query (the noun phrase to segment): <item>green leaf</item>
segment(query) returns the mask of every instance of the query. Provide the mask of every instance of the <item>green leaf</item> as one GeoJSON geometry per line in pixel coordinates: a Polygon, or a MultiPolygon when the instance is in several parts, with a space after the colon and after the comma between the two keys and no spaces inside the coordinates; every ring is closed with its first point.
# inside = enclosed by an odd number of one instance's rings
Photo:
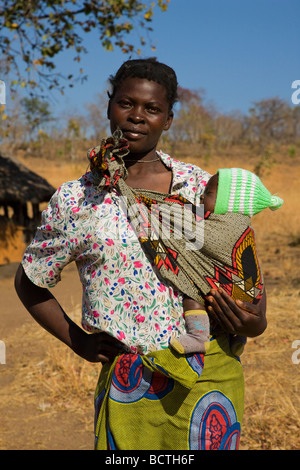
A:
{"type": "MultiPolygon", "coordinates": [[[[115,46],[126,53],[142,52],[140,48],[136,48],[125,39],[127,34],[132,31],[137,24],[148,33],[152,30],[149,26],[154,17],[154,9],[156,5],[164,12],[167,8],[170,0],[159,0],[148,2],[141,0],[106,0],[87,2],[78,2],[74,0],[42,0],[36,1],[16,0],[12,2],[4,1],[5,7],[2,12],[2,26],[0,32],[1,53],[5,55],[4,59],[7,72],[20,78],[19,59],[23,62],[28,73],[30,64],[36,65],[35,72],[42,80],[37,80],[38,88],[42,89],[42,82],[48,82],[48,88],[60,87],[60,82],[66,78],[57,73],[52,73],[55,69],[55,59],[58,53],[74,46],[75,60],[79,63],[81,54],[86,50],[81,44],[85,35],[93,31],[98,32],[100,44],[108,51],[113,51],[115,46]],[[44,58],[50,58],[54,60],[40,60],[44,58]],[[34,62],[37,56],[40,63],[34,62]],[[10,31],[16,31],[13,36],[10,31]]],[[[147,41],[141,37],[140,46],[146,45],[147,41]]],[[[21,79],[13,83],[20,86],[21,79]]]]}

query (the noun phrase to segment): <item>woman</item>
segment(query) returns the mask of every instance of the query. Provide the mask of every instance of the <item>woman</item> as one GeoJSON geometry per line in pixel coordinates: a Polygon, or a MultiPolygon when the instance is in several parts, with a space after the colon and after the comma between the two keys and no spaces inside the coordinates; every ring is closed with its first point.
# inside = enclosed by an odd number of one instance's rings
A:
{"type": "MultiPolygon", "coordinates": [[[[257,336],[266,328],[265,295],[258,305],[234,302],[224,291],[210,291],[208,313],[224,331],[212,339],[203,370],[202,355],[176,357],[168,347],[170,338],[184,332],[184,320],[182,316],[182,293],[158,274],[154,266],[141,248],[141,244],[131,227],[123,202],[120,188],[132,188],[179,195],[197,205],[210,175],[195,166],[176,161],[161,152],[157,153],[157,144],[162,133],[170,128],[173,118],[172,108],[177,98],[177,80],[173,69],[152,59],[125,62],[111,80],[112,88],[108,108],[108,115],[112,133],[121,131],[124,138],[123,166],[112,175],[107,170],[103,146],[89,152],[93,169],[77,181],[66,183],[53,196],[32,244],[28,248],[16,275],[16,290],[25,307],[40,324],[79,355],[92,362],[102,362],[103,366],[96,392],[96,449],[192,449],[237,448],[243,411],[243,376],[240,362],[230,353],[226,332],[247,336],[257,336]],[[60,273],[64,266],[72,260],[76,261],[83,286],[83,327],[92,334],[87,333],[71,321],[48,290],[60,280],[60,273]]],[[[121,160],[113,156],[114,163],[121,160]]]]}

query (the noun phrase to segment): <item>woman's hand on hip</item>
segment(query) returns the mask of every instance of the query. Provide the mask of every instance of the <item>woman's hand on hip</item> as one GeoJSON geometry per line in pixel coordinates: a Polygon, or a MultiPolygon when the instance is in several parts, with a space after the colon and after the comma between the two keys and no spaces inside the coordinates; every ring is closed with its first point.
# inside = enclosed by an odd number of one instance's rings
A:
{"type": "Polygon", "coordinates": [[[85,359],[90,362],[99,362],[103,363],[112,362],[118,354],[126,353],[130,352],[128,347],[115,338],[108,334],[104,332],[91,334],[85,333],[82,337],[80,341],[73,349],[76,353],[85,359]]]}

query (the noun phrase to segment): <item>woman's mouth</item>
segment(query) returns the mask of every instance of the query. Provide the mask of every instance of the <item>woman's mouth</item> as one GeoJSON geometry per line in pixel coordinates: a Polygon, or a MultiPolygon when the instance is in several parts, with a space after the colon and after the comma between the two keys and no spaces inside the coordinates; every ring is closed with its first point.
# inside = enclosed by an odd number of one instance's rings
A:
{"type": "Polygon", "coordinates": [[[141,132],[136,130],[126,129],[122,131],[124,136],[127,140],[138,140],[143,137],[145,136],[145,134],[141,132]]]}

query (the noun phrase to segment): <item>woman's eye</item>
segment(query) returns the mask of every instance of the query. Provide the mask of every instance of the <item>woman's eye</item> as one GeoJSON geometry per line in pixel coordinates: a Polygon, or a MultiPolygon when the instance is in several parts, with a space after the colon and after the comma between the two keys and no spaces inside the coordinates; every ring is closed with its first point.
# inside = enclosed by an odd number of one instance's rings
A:
{"type": "Polygon", "coordinates": [[[159,108],[150,106],[149,108],[148,106],[148,111],[151,113],[158,113],[160,111],[159,108]]]}
{"type": "Polygon", "coordinates": [[[120,101],[119,104],[121,107],[127,108],[131,106],[130,102],[126,101],[120,101]]]}

